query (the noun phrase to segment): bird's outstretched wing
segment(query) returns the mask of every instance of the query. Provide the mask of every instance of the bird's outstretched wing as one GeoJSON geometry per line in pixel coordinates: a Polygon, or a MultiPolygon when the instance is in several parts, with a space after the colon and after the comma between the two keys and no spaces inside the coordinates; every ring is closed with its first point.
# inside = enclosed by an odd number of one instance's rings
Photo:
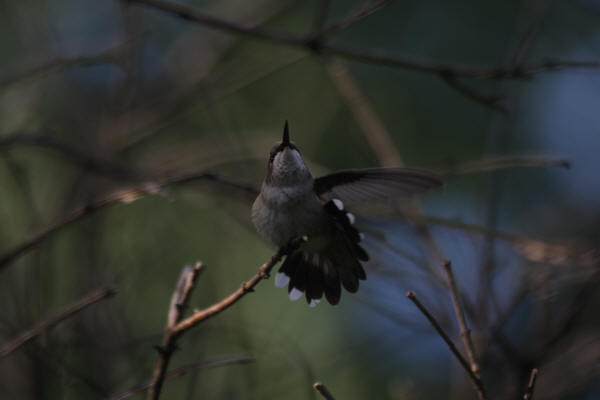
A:
{"type": "Polygon", "coordinates": [[[314,191],[324,202],[336,198],[349,205],[355,205],[366,202],[381,201],[409,196],[422,193],[432,189],[439,188],[443,183],[441,179],[433,173],[424,170],[408,168],[369,168],[340,171],[315,179],[314,186],[314,191]]]}

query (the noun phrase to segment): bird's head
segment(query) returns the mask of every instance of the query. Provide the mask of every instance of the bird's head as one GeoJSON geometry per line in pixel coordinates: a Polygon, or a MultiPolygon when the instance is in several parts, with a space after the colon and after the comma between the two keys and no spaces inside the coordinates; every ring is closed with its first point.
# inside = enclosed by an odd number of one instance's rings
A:
{"type": "Polygon", "coordinates": [[[290,141],[288,123],[286,120],[284,128],[282,141],[275,144],[270,153],[268,165],[266,183],[279,186],[291,186],[305,183],[312,179],[312,177],[296,145],[290,141]]]}

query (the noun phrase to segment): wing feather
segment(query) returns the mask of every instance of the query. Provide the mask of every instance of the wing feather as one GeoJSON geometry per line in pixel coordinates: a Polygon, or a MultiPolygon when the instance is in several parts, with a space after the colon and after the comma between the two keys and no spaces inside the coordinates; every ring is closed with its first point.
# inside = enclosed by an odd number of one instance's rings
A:
{"type": "Polygon", "coordinates": [[[442,186],[443,182],[437,175],[428,171],[409,168],[370,168],[341,171],[315,179],[314,188],[315,192],[322,200],[327,201],[337,198],[348,204],[355,204],[373,201],[380,201],[419,194],[442,186]]]}

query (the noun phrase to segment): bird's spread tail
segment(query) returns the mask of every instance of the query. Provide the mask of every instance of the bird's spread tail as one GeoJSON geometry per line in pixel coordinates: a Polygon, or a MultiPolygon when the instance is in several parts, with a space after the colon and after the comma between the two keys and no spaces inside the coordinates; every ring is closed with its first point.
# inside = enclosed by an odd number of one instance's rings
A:
{"type": "Polygon", "coordinates": [[[344,210],[343,203],[337,199],[332,199],[324,205],[325,210],[330,217],[336,234],[335,239],[330,245],[318,252],[311,252],[299,247],[286,257],[274,281],[277,287],[283,287],[287,284],[290,298],[295,301],[304,294],[308,303],[312,306],[318,304],[324,295],[328,302],[333,305],[339,303],[342,285],[348,292],[355,293],[359,286],[359,280],[366,280],[366,275],[360,261],[368,261],[369,257],[360,244],[362,236],[353,225],[354,221],[354,216],[344,210]]]}

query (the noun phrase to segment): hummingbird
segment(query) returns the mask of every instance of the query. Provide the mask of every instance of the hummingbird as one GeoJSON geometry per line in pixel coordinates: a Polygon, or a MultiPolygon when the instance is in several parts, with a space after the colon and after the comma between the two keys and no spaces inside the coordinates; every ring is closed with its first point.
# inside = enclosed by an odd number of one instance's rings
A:
{"type": "Polygon", "coordinates": [[[442,186],[442,181],[438,176],[425,170],[409,168],[375,168],[343,170],[314,179],[294,142],[290,141],[288,122],[285,121],[282,140],[274,145],[270,152],[266,175],[258,195],[252,206],[252,220],[259,234],[266,240],[279,247],[288,246],[293,240],[304,237],[300,245],[290,249],[275,278],[275,285],[280,288],[287,286],[290,299],[294,301],[304,296],[311,307],[319,303],[324,296],[332,306],[340,302],[342,288],[353,294],[359,289],[359,281],[367,279],[363,264],[369,260],[369,255],[361,245],[364,235],[355,228],[356,216],[348,209],[362,204],[418,194],[442,186]]]}

